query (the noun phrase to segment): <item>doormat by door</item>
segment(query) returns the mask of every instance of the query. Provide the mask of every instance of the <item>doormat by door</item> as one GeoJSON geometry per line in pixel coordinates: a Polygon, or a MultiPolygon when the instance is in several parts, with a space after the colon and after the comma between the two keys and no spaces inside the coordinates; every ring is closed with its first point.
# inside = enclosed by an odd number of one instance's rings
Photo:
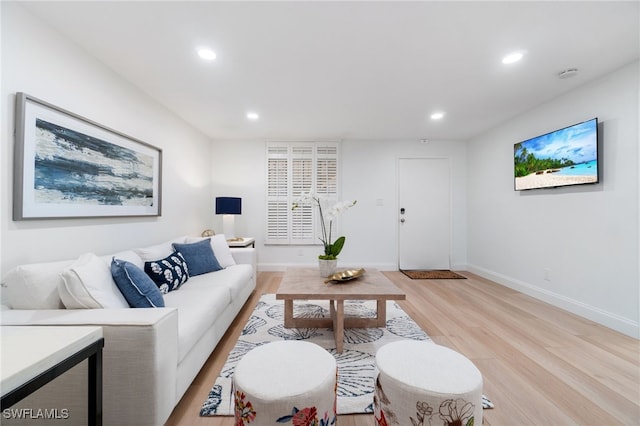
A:
{"type": "Polygon", "coordinates": [[[467,278],[454,272],[449,270],[401,270],[401,272],[407,276],[412,279],[465,279],[467,278]]]}

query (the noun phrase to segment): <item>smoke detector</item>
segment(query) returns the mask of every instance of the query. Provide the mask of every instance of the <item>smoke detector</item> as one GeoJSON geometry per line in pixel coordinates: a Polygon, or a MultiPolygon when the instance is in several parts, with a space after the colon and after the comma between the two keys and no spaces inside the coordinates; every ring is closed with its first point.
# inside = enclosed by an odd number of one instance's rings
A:
{"type": "Polygon", "coordinates": [[[568,68],[558,73],[558,77],[561,79],[564,79],[576,76],[578,73],[578,69],[576,68],[568,68]]]}

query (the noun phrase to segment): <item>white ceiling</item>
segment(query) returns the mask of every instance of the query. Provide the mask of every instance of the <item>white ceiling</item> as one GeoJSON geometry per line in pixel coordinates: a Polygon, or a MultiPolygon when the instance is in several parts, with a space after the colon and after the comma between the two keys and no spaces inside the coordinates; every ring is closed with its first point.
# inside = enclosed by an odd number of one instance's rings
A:
{"type": "Polygon", "coordinates": [[[24,2],[26,7],[147,94],[213,139],[230,140],[280,138],[394,139],[467,140],[523,112],[640,58],[639,1],[451,2],[437,1],[391,2],[180,2],[97,2],[93,1],[67,2],[24,2]],[[207,45],[217,52],[217,60],[207,64],[196,56],[196,47],[207,45]],[[523,61],[510,66],[503,65],[500,58],[514,50],[526,51],[523,61]],[[581,70],[575,78],[559,79],[557,73],[573,66],[581,70]],[[436,110],[446,111],[445,118],[435,123],[428,116],[436,110]],[[261,115],[256,123],[245,119],[249,109],[261,115]]]}

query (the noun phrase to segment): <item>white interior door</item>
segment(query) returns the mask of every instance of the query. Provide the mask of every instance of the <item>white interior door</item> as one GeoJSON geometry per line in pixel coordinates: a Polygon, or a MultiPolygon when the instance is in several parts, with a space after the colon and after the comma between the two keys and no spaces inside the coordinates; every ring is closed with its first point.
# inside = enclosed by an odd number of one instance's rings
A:
{"type": "Polygon", "coordinates": [[[399,159],[399,210],[398,214],[399,234],[399,268],[404,270],[437,269],[450,269],[451,219],[451,192],[449,159],[445,158],[399,159]]]}

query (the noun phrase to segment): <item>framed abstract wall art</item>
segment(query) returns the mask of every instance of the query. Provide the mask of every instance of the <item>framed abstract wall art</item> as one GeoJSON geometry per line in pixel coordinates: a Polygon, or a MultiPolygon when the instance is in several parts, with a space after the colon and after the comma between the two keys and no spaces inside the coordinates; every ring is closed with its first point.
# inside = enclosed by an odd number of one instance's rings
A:
{"type": "Polygon", "coordinates": [[[16,134],[14,156],[14,175],[13,220],[133,216],[159,216],[161,212],[162,151],[155,147],[23,93],[16,93],[16,134]]]}

